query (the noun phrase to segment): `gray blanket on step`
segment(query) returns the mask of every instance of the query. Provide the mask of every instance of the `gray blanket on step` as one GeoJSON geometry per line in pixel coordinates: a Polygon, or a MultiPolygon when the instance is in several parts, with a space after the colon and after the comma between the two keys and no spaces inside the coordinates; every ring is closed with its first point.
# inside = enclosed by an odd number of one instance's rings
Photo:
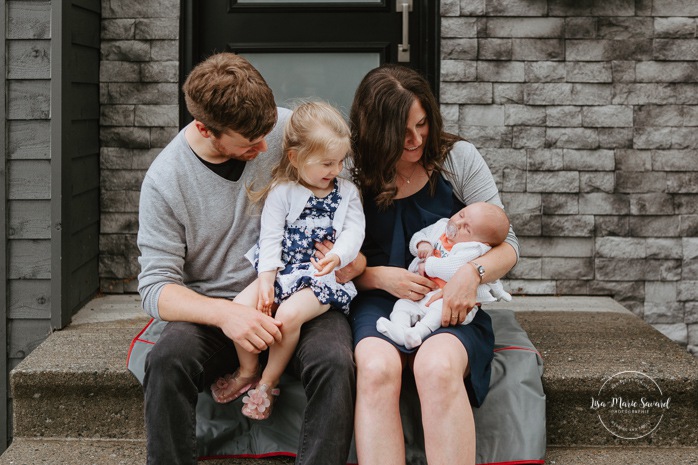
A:
{"type": "MultiPolygon", "coordinates": [[[[542,386],[543,361],[510,310],[486,310],[492,318],[495,337],[495,348],[489,392],[483,405],[474,409],[477,440],[477,464],[491,464],[500,462],[543,463],[546,442],[545,427],[545,396],[542,386]]],[[[266,421],[250,421],[240,413],[241,399],[223,405],[215,403],[208,392],[200,393],[197,408],[197,436],[200,457],[295,455],[306,397],[299,380],[286,375],[280,385],[283,395],[275,403],[273,415],[266,421]]],[[[424,451],[419,402],[411,372],[405,370],[401,400],[401,410],[408,465],[426,465],[424,451]]],[[[154,320],[134,339],[128,360],[128,368],[142,383],[145,358],[166,323],[154,320]]],[[[348,463],[355,464],[357,460],[353,444],[348,463]]]]}

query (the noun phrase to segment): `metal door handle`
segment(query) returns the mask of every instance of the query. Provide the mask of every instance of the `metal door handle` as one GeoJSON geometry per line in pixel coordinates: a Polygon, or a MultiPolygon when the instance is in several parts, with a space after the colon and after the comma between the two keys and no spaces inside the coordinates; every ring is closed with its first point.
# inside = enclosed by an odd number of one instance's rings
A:
{"type": "Polygon", "coordinates": [[[409,62],[410,60],[409,28],[409,12],[412,11],[413,5],[413,0],[396,0],[396,12],[402,12],[402,43],[398,45],[398,62],[409,62]]]}

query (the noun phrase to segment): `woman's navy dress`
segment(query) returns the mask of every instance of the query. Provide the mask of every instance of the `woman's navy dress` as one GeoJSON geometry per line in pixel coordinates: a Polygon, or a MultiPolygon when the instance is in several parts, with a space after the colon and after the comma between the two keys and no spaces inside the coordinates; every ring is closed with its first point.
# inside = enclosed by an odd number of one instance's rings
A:
{"type": "MultiPolygon", "coordinates": [[[[440,175],[436,175],[437,179],[436,192],[431,196],[429,183],[412,196],[396,200],[386,209],[379,211],[372,198],[364,198],[364,209],[366,217],[366,236],[362,250],[367,259],[367,266],[392,266],[406,268],[413,258],[409,251],[409,242],[413,234],[442,218],[450,217],[465,206],[454,195],[451,185],[440,175]]],[[[483,402],[489,388],[490,374],[490,363],[493,357],[494,338],[490,316],[481,309],[469,325],[457,325],[439,329],[424,339],[436,334],[450,333],[456,336],[464,345],[469,356],[470,374],[464,379],[471,404],[477,407],[483,402]]],[[[382,290],[360,292],[351,304],[351,316],[355,346],[364,337],[378,337],[392,344],[401,352],[413,354],[418,348],[410,350],[397,344],[377,331],[375,322],[381,317],[389,317],[397,298],[382,290]]]]}

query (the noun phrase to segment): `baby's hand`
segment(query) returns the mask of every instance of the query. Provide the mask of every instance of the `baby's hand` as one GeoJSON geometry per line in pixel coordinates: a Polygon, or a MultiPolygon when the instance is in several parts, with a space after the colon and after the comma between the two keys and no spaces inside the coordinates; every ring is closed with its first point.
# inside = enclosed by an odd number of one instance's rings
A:
{"type": "Polygon", "coordinates": [[[426,276],[425,267],[425,263],[424,261],[420,261],[418,265],[418,274],[422,276],[426,276]]]}
{"type": "Polygon", "coordinates": [[[312,257],[311,258],[311,262],[315,268],[319,270],[314,276],[320,276],[327,275],[340,265],[340,258],[337,254],[330,253],[319,261],[312,257]]]}
{"type": "Polygon", "coordinates": [[[417,243],[417,254],[418,258],[423,259],[424,259],[432,255],[434,248],[429,242],[424,241],[417,243]]]}
{"type": "Polygon", "coordinates": [[[274,283],[276,275],[276,271],[267,271],[259,274],[259,283],[258,296],[257,309],[261,312],[271,317],[271,311],[274,300],[274,283]]]}

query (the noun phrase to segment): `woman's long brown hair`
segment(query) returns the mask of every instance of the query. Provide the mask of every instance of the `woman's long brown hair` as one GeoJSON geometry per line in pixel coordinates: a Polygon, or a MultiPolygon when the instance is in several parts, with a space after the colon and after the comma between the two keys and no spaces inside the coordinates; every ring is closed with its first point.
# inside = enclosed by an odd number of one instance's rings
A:
{"type": "MultiPolygon", "coordinates": [[[[385,208],[391,204],[397,192],[396,178],[397,174],[396,166],[404,150],[407,120],[410,108],[416,99],[420,102],[426,113],[429,131],[420,162],[425,169],[435,175],[443,172],[443,165],[447,154],[459,137],[443,132],[443,122],[438,104],[426,80],[416,71],[399,65],[387,64],[372,70],[363,78],[356,91],[350,114],[350,123],[352,131],[352,150],[354,155],[353,180],[359,187],[365,199],[373,196],[379,208],[385,208]]],[[[430,179],[431,189],[435,187],[433,174],[430,179]]]]}

